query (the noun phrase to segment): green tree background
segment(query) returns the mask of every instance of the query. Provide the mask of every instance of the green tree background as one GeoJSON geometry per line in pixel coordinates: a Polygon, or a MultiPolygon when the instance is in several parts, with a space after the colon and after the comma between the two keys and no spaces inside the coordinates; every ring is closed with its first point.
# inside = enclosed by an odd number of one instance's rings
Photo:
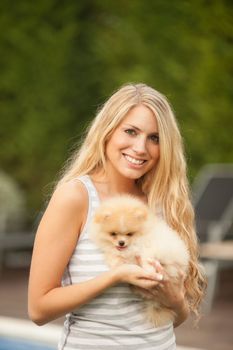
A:
{"type": "Polygon", "coordinates": [[[13,1],[1,0],[0,7],[0,112],[1,123],[0,132],[1,140],[0,155],[1,169],[12,176],[26,193],[29,216],[33,221],[35,212],[40,209],[53,182],[72,149],[79,139],[88,121],[95,115],[97,107],[120,85],[127,82],[145,82],[167,95],[175,110],[184,138],[191,181],[201,166],[207,163],[233,162],[232,131],[232,97],[233,39],[232,2],[225,0],[176,0],[172,1],[156,0],[80,0],[43,0],[33,1],[27,0],[13,1]]]}

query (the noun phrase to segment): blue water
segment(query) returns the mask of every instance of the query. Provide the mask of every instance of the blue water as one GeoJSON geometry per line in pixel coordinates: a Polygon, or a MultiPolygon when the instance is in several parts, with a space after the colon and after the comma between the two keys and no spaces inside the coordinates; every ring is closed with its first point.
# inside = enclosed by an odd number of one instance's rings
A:
{"type": "Polygon", "coordinates": [[[29,341],[20,339],[15,339],[4,337],[0,337],[0,350],[56,350],[56,348],[51,346],[43,345],[42,343],[29,341]]]}

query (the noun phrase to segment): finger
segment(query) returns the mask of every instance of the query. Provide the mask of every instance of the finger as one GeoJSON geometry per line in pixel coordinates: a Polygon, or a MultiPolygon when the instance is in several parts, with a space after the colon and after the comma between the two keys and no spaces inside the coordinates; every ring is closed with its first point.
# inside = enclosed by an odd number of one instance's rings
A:
{"type": "Polygon", "coordinates": [[[163,272],[163,268],[159,261],[154,259],[148,259],[148,263],[152,265],[155,269],[156,271],[160,273],[163,272]]]}
{"type": "Polygon", "coordinates": [[[179,269],[177,278],[179,281],[179,283],[184,283],[185,277],[186,276],[184,271],[181,269],[179,269]]]}
{"type": "Polygon", "coordinates": [[[142,261],[141,256],[137,255],[136,256],[136,260],[138,265],[141,266],[142,266],[142,261]]]}
{"type": "Polygon", "coordinates": [[[140,292],[141,292],[143,296],[149,299],[152,299],[154,296],[153,292],[151,292],[151,289],[140,288],[140,292]]]}
{"type": "Polygon", "coordinates": [[[163,266],[161,264],[158,260],[155,260],[155,264],[158,272],[163,272],[164,270],[163,266]]]}
{"type": "Polygon", "coordinates": [[[159,289],[164,289],[165,285],[164,283],[159,283],[157,287],[159,289]]]}
{"type": "Polygon", "coordinates": [[[160,293],[159,288],[158,290],[158,286],[154,287],[156,288],[153,288],[152,293],[154,297],[157,297],[160,293]]]}
{"type": "Polygon", "coordinates": [[[181,275],[182,279],[185,279],[186,275],[184,271],[182,269],[181,271],[181,275]]]}
{"type": "Polygon", "coordinates": [[[145,281],[141,281],[140,286],[143,288],[150,289],[155,287],[159,284],[158,283],[157,281],[143,280],[145,281]]]}
{"type": "Polygon", "coordinates": [[[158,273],[157,272],[156,277],[158,281],[163,281],[164,277],[164,275],[160,273],[158,273]]]}
{"type": "Polygon", "coordinates": [[[158,282],[162,281],[164,277],[163,275],[159,273],[155,273],[151,274],[152,273],[147,273],[147,275],[146,273],[144,277],[143,275],[143,277],[148,279],[157,281],[158,282]]]}
{"type": "Polygon", "coordinates": [[[175,263],[174,265],[176,268],[179,276],[180,275],[182,278],[184,274],[185,276],[185,266],[180,265],[182,264],[175,263]]]}
{"type": "Polygon", "coordinates": [[[152,298],[158,298],[159,292],[155,289],[150,290],[152,289],[146,289],[148,292],[148,296],[150,296],[152,298]]]}

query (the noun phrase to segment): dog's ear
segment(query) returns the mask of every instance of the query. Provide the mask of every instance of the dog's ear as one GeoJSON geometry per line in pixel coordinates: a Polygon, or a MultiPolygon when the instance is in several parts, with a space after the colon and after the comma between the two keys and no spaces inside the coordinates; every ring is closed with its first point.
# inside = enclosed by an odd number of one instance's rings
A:
{"type": "Polygon", "coordinates": [[[100,212],[96,214],[94,220],[96,223],[100,223],[104,221],[109,220],[109,217],[110,219],[112,212],[111,214],[110,210],[106,210],[101,212],[100,212]]]}
{"type": "Polygon", "coordinates": [[[148,214],[147,210],[146,210],[143,208],[137,208],[134,212],[133,214],[136,220],[137,219],[139,221],[146,220],[148,216],[148,214]]]}

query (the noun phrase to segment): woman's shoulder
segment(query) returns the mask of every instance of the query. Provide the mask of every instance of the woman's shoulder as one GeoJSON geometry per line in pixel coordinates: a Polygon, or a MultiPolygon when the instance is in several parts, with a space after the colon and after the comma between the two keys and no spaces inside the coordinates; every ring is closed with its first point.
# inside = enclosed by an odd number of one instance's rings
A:
{"type": "Polygon", "coordinates": [[[77,179],[73,180],[71,180],[61,184],[57,186],[53,193],[50,201],[50,205],[54,205],[63,208],[63,210],[75,210],[76,213],[81,211],[82,213],[82,210],[86,211],[87,201],[87,192],[82,182],[77,179]]]}

